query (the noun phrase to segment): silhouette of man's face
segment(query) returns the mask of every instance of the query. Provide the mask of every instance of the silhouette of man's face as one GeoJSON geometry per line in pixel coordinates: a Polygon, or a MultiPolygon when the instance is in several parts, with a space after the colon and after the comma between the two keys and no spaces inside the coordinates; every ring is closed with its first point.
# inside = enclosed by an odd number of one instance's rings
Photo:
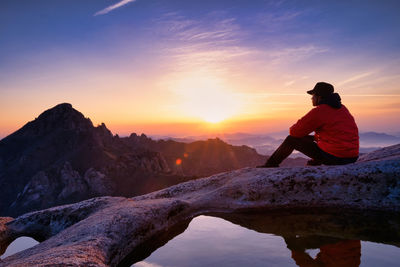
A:
{"type": "Polygon", "coordinates": [[[320,97],[314,94],[313,93],[311,100],[312,98],[312,104],[313,106],[317,106],[320,99],[320,97]]]}

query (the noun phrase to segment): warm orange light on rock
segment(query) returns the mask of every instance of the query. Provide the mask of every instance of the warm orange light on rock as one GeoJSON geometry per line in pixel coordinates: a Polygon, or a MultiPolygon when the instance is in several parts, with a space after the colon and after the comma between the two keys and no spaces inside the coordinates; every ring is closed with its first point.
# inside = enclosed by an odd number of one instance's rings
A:
{"type": "Polygon", "coordinates": [[[188,153],[185,153],[183,154],[184,158],[188,158],[189,154],[188,156],[188,153]]]}

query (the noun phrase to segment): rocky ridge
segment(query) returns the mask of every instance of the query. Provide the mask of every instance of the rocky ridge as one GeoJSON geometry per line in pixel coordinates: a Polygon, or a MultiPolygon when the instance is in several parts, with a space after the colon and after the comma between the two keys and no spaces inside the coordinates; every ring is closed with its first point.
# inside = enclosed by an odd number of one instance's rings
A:
{"type": "Polygon", "coordinates": [[[107,195],[131,197],[155,191],[181,182],[222,172],[265,163],[266,157],[258,154],[254,149],[244,146],[232,146],[218,139],[194,142],[188,144],[173,141],[153,140],[145,135],[132,134],[128,137],[113,136],[104,123],[95,127],[89,118],[85,118],[83,114],[73,108],[71,104],[63,103],[43,112],[34,120],[29,122],[16,132],[0,140],[0,216],[17,216],[27,212],[80,201],[94,197],[107,195]]]}
{"type": "Polygon", "coordinates": [[[174,231],[174,227],[201,214],[208,214],[212,212],[221,212],[227,214],[241,211],[263,211],[264,213],[297,209],[310,210],[315,209],[362,210],[371,211],[375,210],[396,212],[400,211],[400,144],[371,153],[363,157],[356,163],[343,166],[325,166],[261,169],[245,168],[183,183],[152,193],[134,198],[108,197],[94,198],[81,202],[26,214],[15,219],[3,217],[0,221],[0,243],[4,248],[6,243],[20,236],[30,236],[42,242],[34,247],[5,258],[0,266],[51,266],[58,265],[81,266],[115,266],[125,261],[130,254],[149,240],[162,236],[174,231]]]}

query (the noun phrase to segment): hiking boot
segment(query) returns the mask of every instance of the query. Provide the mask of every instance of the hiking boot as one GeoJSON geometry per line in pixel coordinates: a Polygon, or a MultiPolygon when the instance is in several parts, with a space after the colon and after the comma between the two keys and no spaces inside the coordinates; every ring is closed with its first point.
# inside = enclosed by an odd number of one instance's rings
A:
{"type": "Polygon", "coordinates": [[[255,168],[272,168],[279,167],[279,165],[270,163],[266,162],[268,163],[266,163],[263,165],[258,166],[255,168]]]}

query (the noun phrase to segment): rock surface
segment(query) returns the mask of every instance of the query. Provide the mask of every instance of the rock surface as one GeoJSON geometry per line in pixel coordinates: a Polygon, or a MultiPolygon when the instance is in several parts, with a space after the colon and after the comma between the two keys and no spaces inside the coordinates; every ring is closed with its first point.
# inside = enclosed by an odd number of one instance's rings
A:
{"type": "Polygon", "coordinates": [[[400,211],[400,144],[376,152],[361,159],[357,163],[344,166],[325,166],[261,169],[245,168],[183,183],[152,193],[134,198],[108,197],[93,198],[79,203],[56,207],[23,215],[13,220],[7,219],[0,220],[0,245],[21,236],[30,236],[43,242],[31,248],[8,257],[1,262],[0,266],[52,266],[57,265],[82,266],[116,266],[133,251],[148,240],[166,233],[177,225],[198,215],[219,212],[227,213],[245,211],[259,211],[270,212],[278,210],[326,208],[340,209],[400,211]]]}

